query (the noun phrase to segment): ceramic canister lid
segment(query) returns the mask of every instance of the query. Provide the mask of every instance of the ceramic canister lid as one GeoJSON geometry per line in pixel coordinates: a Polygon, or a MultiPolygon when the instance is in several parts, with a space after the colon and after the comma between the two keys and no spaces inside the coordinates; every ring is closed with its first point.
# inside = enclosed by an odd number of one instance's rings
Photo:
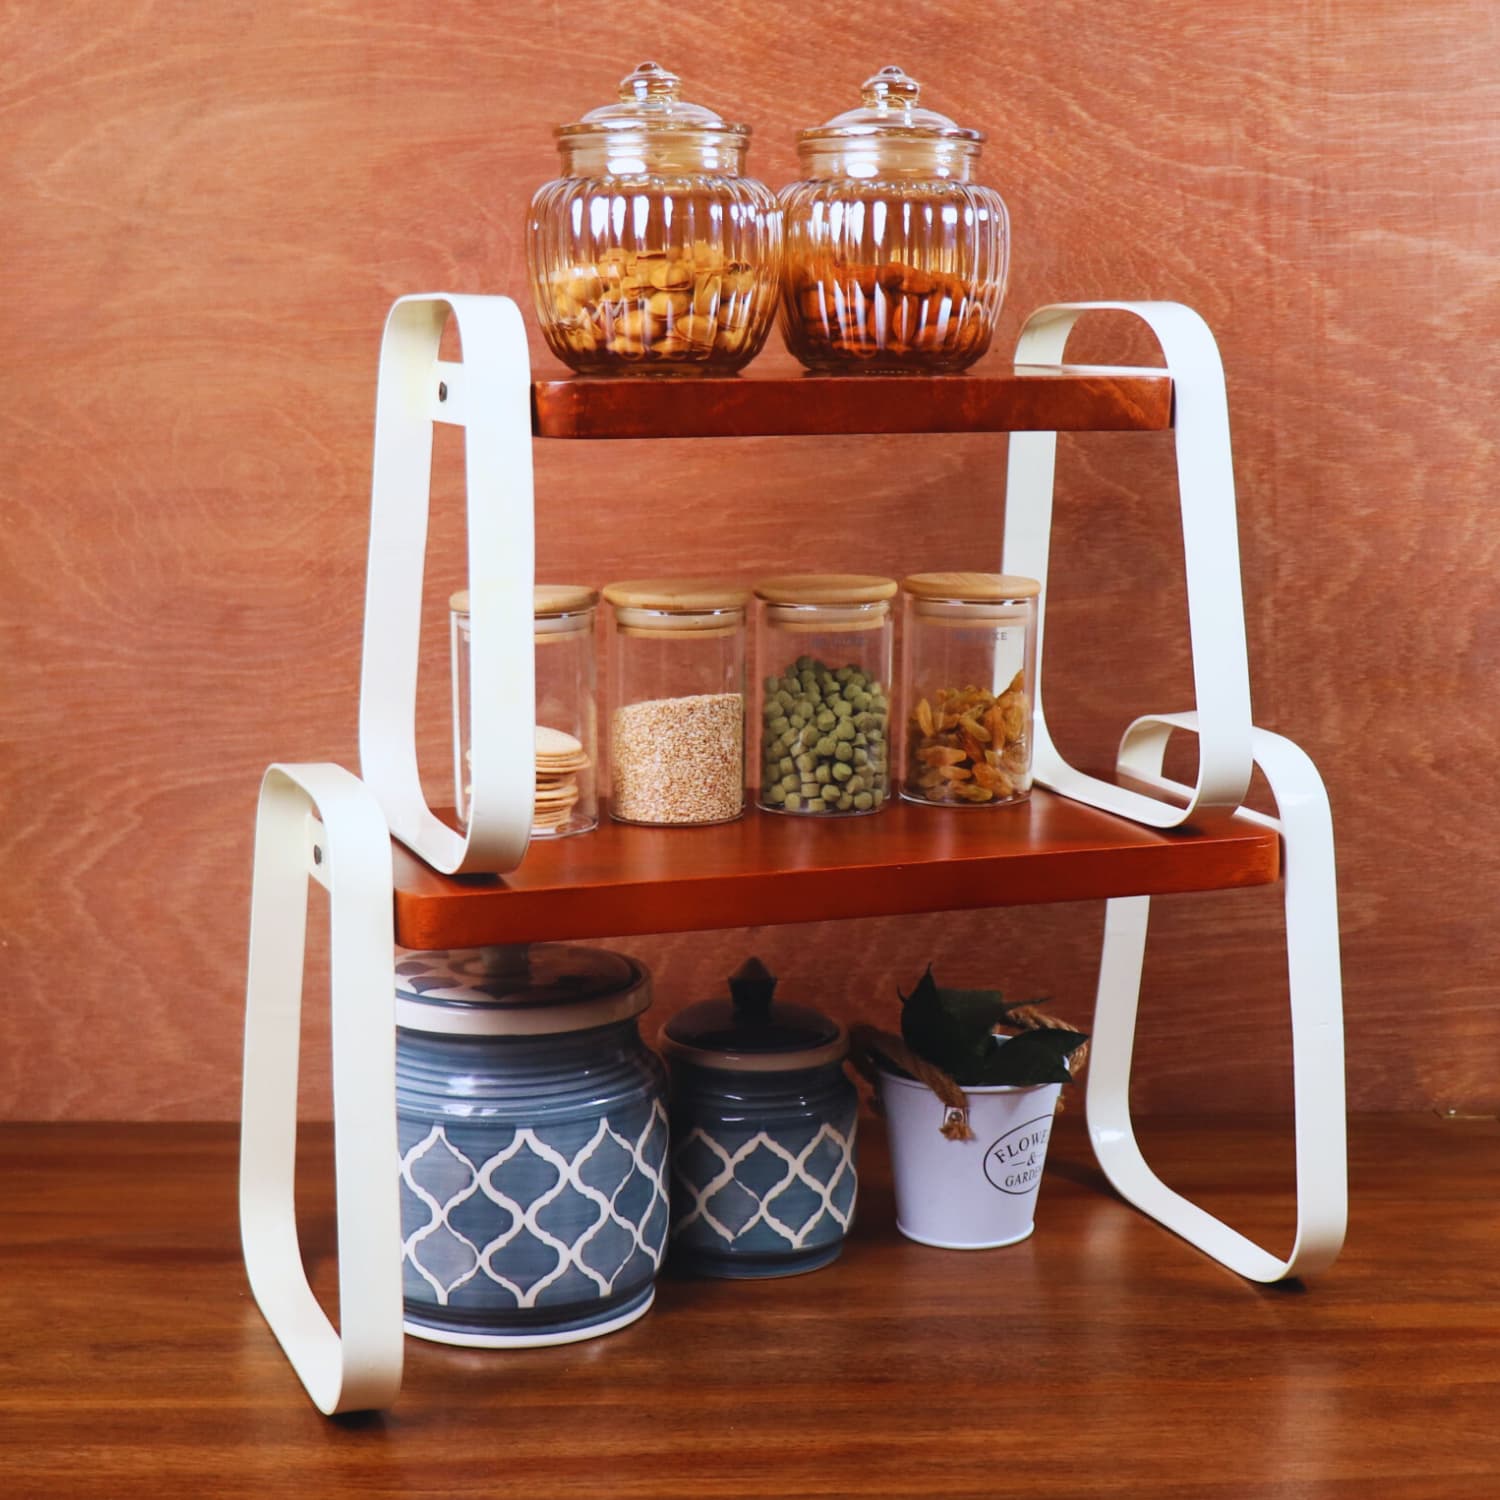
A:
{"type": "Polygon", "coordinates": [[[815,1009],[773,999],[777,980],[757,958],[752,958],[728,981],[732,998],[707,1000],[687,1007],[665,1025],[661,1044],[668,1055],[701,1066],[728,1071],[766,1073],[808,1069],[841,1061],[848,1053],[847,1029],[815,1009]]]}
{"type": "Polygon", "coordinates": [[[445,950],[396,950],[396,1022],[400,1029],[449,1035],[542,1036],[580,1031],[632,1018],[646,1009],[651,999],[649,974],[643,965],[625,956],[602,949],[562,944],[521,944],[445,950]]]}

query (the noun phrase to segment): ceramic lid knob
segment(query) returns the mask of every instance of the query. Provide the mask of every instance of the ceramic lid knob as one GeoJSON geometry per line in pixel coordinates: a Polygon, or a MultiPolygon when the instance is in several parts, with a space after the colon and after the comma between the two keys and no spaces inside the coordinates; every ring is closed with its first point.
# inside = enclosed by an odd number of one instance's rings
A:
{"type": "Polygon", "coordinates": [[[749,959],[729,980],[731,1000],[717,999],[697,1003],[682,1011],[663,1028],[662,1045],[670,1055],[700,1066],[739,1072],[784,1072],[823,1066],[841,1061],[848,1053],[848,1030],[816,1009],[775,1000],[776,978],[757,957],[749,959]]]}

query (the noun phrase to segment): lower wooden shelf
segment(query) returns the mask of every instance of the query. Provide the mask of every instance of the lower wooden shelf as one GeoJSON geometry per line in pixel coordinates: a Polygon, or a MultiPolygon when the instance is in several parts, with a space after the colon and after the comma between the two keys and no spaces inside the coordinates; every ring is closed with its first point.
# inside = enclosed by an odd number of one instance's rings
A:
{"type": "Polygon", "coordinates": [[[739,822],[704,828],[646,829],[603,821],[589,835],[534,842],[520,870],[506,877],[440,876],[399,844],[394,847],[396,942],[407,948],[429,949],[710,929],[1231,888],[1274,883],[1281,872],[1278,834],[1246,819],[1222,816],[1185,830],[1163,834],[1038,789],[1027,803],[999,810],[927,808],[899,801],[874,817],[813,821],[751,811],[739,822]]]}

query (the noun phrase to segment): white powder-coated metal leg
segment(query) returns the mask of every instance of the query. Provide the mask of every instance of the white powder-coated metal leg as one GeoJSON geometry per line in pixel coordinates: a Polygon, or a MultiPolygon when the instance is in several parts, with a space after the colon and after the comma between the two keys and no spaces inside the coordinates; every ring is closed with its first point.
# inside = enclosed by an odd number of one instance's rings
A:
{"type": "MultiPolygon", "coordinates": [[[[1347,1167],[1341,981],[1333,837],[1327,795],[1315,766],[1302,750],[1281,736],[1255,728],[1251,746],[1278,806],[1276,819],[1244,810],[1239,815],[1279,830],[1281,834],[1294,1080],[1297,1227],[1291,1254],[1280,1259],[1165,1185],[1146,1163],[1131,1127],[1129,1084],[1150,899],[1143,896],[1110,900],[1107,909],[1087,1092],[1088,1125],[1095,1153],[1106,1176],[1123,1197],[1216,1259],[1251,1280],[1269,1282],[1317,1272],[1334,1262],[1343,1243],[1347,1217],[1347,1167]]],[[[1173,730],[1197,731],[1197,715],[1182,714],[1138,719],[1123,737],[1118,763],[1122,773],[1179,797],[1191,789],[1160,776],[1165,748],[1173,730]]]]}
{"type": "Polygon", "coordinates": [[[395,1102],[392,861],[389,834],[377,802],[357,778],[333,764],[272,765],[263,779],[256,832],[247,990],[240,1177],[241,1236],[248,1277],[258,1305],[316,1406],[327,1414],[388,1406],[399,1392],[402,1370],[401,1247],[395,1102]],[[330,918],[332,1051],[340,1330],[335,1330],[311,1291],[301,1260],[294,1203],[301,1000],[309,875],[328,887],[330,918]]]}
{"type": "Polygon", "coordinates": [[[533,633],[534,533],[529,354],[520,312],[510,298],[439,294],[402,297],[391,308],[382,343],[377,405],[360,708],[360,772],[378,798],[393,834],[439,872],[505,872],[519,865],[529,841],[534,791],[534,682],[533,633]],[[433,422],[459,425],[465,432],[470,651],[471,779],[468,831],[458,833],[435,816],[424,798],[418,770],[415,723],[422,590],[429,511],[433,422]],[[459,327],[463,362],[439,361],[440,339],[450,315],[459,327]]]}
{"type": "Polygon", "coordinates": [[[1131,313],[1149,325],[1163,351],[1174,385],[1176,450],[1196,704],[1201,725],[1199,775],[1182,808],[1078,771],[1064,761],[1050,738],[1042,702],[1043,656],[1057,433],[1016,433],[1010,437],[1003,570],[1040,579],[1033,765],[1035,779],[1059,793],[1158,828],[1178,827],[1202,807],[1238,808],[1249,785],[1251,713],[1227,407],[1222,366],[1213,336],[1199,314],[1179,304],[1152,302],[1101,302],[1052,305],[1033,314],[1024,329],[1015,355],[1019,366],[1061,366],[1069,333],[1083,313],[1107,310],[1131,313]]]}

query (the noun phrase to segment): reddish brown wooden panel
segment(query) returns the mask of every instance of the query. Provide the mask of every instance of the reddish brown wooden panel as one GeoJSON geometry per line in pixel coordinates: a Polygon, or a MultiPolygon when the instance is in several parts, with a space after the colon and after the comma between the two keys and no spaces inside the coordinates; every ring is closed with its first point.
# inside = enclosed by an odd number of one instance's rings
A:
{"type": "Polygon", "coordinates": [[[895,376],[771,378],[754,375],[727,378],[543,379],[533,384],[533,427],[537,436],[553,438],[656,438],[1052,431],[1157,431],[1172,425],[1172,382],[1166,375],[1018,369],[1002,375],[919,378],[895,376]]]}
{"type": "MultiPolygon", "coordinates": [[[[607,99],[627,66],[520,3],[434,7],[416,0],[328,0],[300,7],[80,1],[1,7],[0,450],[5,529],[0,556],[0,939],[9,991],[0,1027],[0,1113],[12,1118],[231,1118],[237,1105],[254,789],[272,759],[358,761],[355,728],[377,350],[391,299],[416,289],[508,294],[530,309],[524,233],[532,192],[560,169],[551,126],[607,99]]],[[[1010,288],[992,350],[970,375],[1007,374],[1021,320],[1045,302],[1128,296],[1178,300],[1201,312],[1219,340],[1229,386],[1255,716],[1308,749],[1330,788],[1338,845],[1351,1102],[1359,1108],[1500,1110],[1499,799],[1482,795],[1495,759],[1500,535],[1493,524],[1500,333],[1495,9],[1484,0],[1215,8],[1180,0],[1149,7],[991,7],[918,0],[899,57],[935,107],[990,134],[978,175],[1005,195],[1015,229],[1010,288]],[[1412,995],[1424,996],[1422,1047],[1409,1046],[1412,995]]],[[[884,574],[997,565],[1007,439],[980,435],[644,444],[535,442],[539,576],[594,585],[631,576],[839,567],[884,574]]],[[[1048,727],[1075,764],[1106,763],[1132,717],[1191,704],[1171,434],[1063,436],[1047,630],[1048,727]]],[[[752,945],[846,1012],[885,1000],[935,956],[944,975],[1051,992],[1085,1023],[1097,965],[1098,906],[1051,906],[628,941],[655,969],[662,1008],[712,994],[752,945]]],[[[1135,1073],[1137,1099],[1157,1111],[1265,1107],[1264,1041],[1287,1024],[1277,887],[1157,903],[1135,1073]],[[1184,1026],[1208,1012],[1221,1073],[1178,1065],[1184,1026]]],[[[706,17],[665,0],[639,0],[630,21],[699,100],[755,127],[749,169],[775,188],[800,176],[795,130],[845,109],[869,68],[871,28],[791,0],[727,1],[706,17]]],[[[445,594],[465,585],[461,431],[440,427],[425,607],[420,746],[434,796],[451,786],[445,594]]],[[[1121,317],[1083,322],[1067,354],[1076,364],[1148,365],[1157,352],[1121,317]]],[[[303,1067],[308,1113],[329,1109],[326,1057],[303,1067]]],[[[800,374],[775,335],[745,376],[800,374]]],[[[533,356],[549,358],[528,310],[533,356]]]]}
{"type": "Polygon", "coordinates": [[[699,829],[644,829],[604,821],[594,834],[533,844],[521,869],[508,877],[443,878],[396,845],[396,941],[409,948],[463,947],[487,942],[596,937],[957,910],[1256,885],[1275,881],[1280,866],[1277,835],[1247,821],[1222,819],[1190,832],[1163,835],[1038,790],[1028,804],[987,813],[930,809],[899,801],[878,817],[811,823],[752,811],[738,823],[699,829]]]}

